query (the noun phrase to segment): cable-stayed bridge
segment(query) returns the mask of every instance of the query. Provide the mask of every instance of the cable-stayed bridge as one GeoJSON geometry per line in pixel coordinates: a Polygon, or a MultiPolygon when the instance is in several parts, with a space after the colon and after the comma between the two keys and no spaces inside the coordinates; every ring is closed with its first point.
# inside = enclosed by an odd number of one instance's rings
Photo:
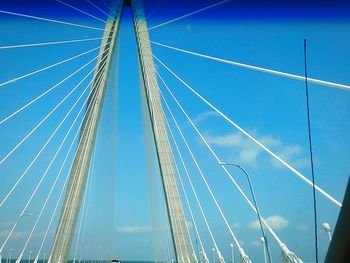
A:
{"type": "MultiPolygon", "coordinates": [[[[291,139],[286,147],[278,137],[260,135],[256,130],[242,126],[220,101],[205,94],[211,94],[195,86],[192,78],[199,78],[201,83],[218,83],[222,85],[235,80],[220,81],[218,75],[232,68],[238,69],[244,80],[246,74],[258,74],[279,80],[264,79],[271,85],[292,85],[308,95],[309,87],[327,90],[329,99],[341,97],[345,118],[349,107],[349,86],[346,82],[330,81],[307,75],[307,47],[300,74],[216,56],[194,49],[184,48],[149,38],[151,33],[203,13],[222,12],[234,3],[224,1],[198,6],[171,19],[149,26],[148,22],[164,3],[160,2],[149,6],[141,1],[58,1],[38,9],[30,5],[14,3],[0,8],[0,14],[6,18],[2,24],[8,27],[9,39],[17,40],[0,46],[1,56],[5,58],[0,86],[3,106],[1,110],[1,210],[1,240],[0,254],[3,262],[40,261],[59,262],[74,261],[102,261],[118,257],[113,239],[119,239],[113,223],[124,216],[114,211],[118,193],[114,177],[120,172],[129,177],[128,196],[135,195],[138,177],[128,175],[128,166],[142,166],[136,151],[146,151],[144,174],[148,173],[148,186],[144,185],[150,196],[149,207],[152,220],[153,254],[154,261],[181,262],[306,262],[300,254],[304,254],[305,239],[288,244],[288,236],[281,231],[290,223],[276,211],[288,211],[297,214],[309,224],[301,223],[294,228],[309,237],[307,249],[312,250],[312,255],[325,254],[336,218],[341,208],[347,175],[334,180],[343,184],[328,188],[326,183],[318,184],[318,169],[315,182],[309,168],[321,160],[312,159],[312,148],[322,137],[312,141],[314,129],[310,122],[313,106],[308,97],[302,97],[303,110],[299,110],[305,132],[292,131],[293,136],[305,139],[305,151],[291,139]],[[141,94],[139,105],[143,115],[145,143],[137,143],[134,134],[125,143],[124,152],[115,152],[118,141],[115,111],[118,103],[122,104],[137,99],[116,93],[117,75],[132,74],[121,70],[122,58],[129,60],[132,53],[139,64],[135,79],[139,83],[141,94]],[[241,228],[244,208],[250,213],[248,228],[255,229],[255,242],[247,245],[241,228]],[[122,49],[122,24],[127,22],[134,34],[134,46],[122,49]],[[186,56],[199,64],[207,62],[220,69],[203,73],[199,65],[192,68],[179,56],[186,56]],[[172,57],[191,73],[188,81],[171,64],[172,57]],[[259,195],[254,195],[258,171],[263,171],[260,175],[259,195]],[[195,110],[199,101],[202,109],[195,119],[189,110],[195,110]],[[226,136],[215,136],[216,128],[232,132],[226,136]],[[282,203],[273,203],[279,187],[282,203]],[[278,176],[269,177],[265,172],[277,169],[278,176]],[[16,28],[30,21],[27,32],[16,28]],[[228,155],[219,147],[236,149],[228,155]],[[127,161],[123,155],[130,149],[134,150],[127,161]],[[50,40],[34,40],[49,33],[50,40]],[[259,166],[256,158],[262,155],[264,164],[259,166]],[[66,10],[65,15],[57,15],[53,10],[66,10]],[[71,20],[70,12],[78,14],[75,22],[71,20]],[[40,56],[49,58],[45,62],[35,60],[40,56]],[[259,257],[250,255],[253,249],[259,252],[259,257]],[[333,220],[331,226],[319,219],[333,220]],[[36,27],[34,23],[44,23],[44,28],[36,27]],[[308,212],[302,211],[301,206],[308,206],[308,212]],[[21,32],[16,38],[11,31],[21,32]],[[82,32],[98,32],[92,35],[82,32]],[[115,167],[119,159],[120,168],[115,167]],[[81,52],[73,52],[78,47],[81,52]],[[125,20],[127,14],[131,20],[125,20]]],[[[119,227],[119,232],[143,232],[150,228],[119,227]]],[[[335,166],[344,165],[340,157],[333,160],[335,166]]],[[[231,90],[222,95],[234,97],[239,94],[231,90]]],[[[207,39],[220,47],[220,39],[207,39]]],[[[215,93],[222,92],[218,86],[211,86],[215,93]]],[[[126,125],[134,119],[131,115],[126,117],[126,125]]],[[[258,120],[253,127],[257,130],[262,122],[258,120]]],[[[173,38],[178,37],[176,32],[169,31],[173,38]]],[[[185,29],[191,33],[191,25],[187,24],[185,29]]],[[[254,109],[254,114],[259,118],[259,109],[254,109]]],[[[346,158],[346,142],[342,151],[346,158]]],[[[340,124],[345,130],[348,124],[340,124]]],[[[257,107],[262,103],[255,101],[257,107]]]]}

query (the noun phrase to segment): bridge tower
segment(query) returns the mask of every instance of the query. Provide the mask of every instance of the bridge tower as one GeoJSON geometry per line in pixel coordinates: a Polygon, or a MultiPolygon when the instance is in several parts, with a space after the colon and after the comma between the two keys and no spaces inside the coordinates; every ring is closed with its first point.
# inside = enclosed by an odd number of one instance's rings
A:
{"type": "Polygon", "coordinates": [[[174,165],[174,160],[169,141],[156,77],[147,28],[147,23],[145,18],[141,0],[124,1],[120,0],[114,0],[111,7],[115,12],[114,19],[108,18],[105,28],[103,39],[100,50],[100,55],[94,75],[94,81],[92,87],[93,91],[90,96],[86,114],[81,128],[78,146],[71,171],[64,202],[56,232],[49,262],[56,263],[67,262],[69,254],[83,195],[87,180],[98,126],[110,69],[111,60],[117,41],[123,8],[129,4],[132,9],[137,45],[141,80],[142,86],[146,95],[147,107],[155,144],[163,189],[175,253],[177,262],[186,263],[194,262],[194,256],[190,244],[190,239],[177,186],[174,165]]]}

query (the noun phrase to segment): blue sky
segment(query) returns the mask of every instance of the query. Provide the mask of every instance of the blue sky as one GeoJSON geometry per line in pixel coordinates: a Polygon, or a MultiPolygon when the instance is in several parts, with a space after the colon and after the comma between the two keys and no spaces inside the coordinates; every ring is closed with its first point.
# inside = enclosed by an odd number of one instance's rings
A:
{"type": "MultiPolygon", "coordinates": [[[[254,2],[251,7],[239,2],[231,2],[225,5],[151,31],[150,36],[152,40],[195,51],[240,62],[296,74],[303,75],[303,39],[308,40],[308,71],[310,77],[346,84],[350,84],[350,79],[345,69],[349,68],[350,55],[349,18],[345,15],[350,6],[343,3],[334,4],[330,9],[325,2],[319,5],[298,3],[281,5],[270,2],[264,7],[254,2]]],[[[96,146],[94,168],[91,185],[88,206],[90,215],[86,221],[85,249],[79,248],[84,257],[107,254],[95,245],[114,242],[113,255],[125,259],[150,259],[152,255],[151,215],[149,202],[147,170],[136,47],[129,10],[126,10],[120,33],[119,47],[115,55],[116,61],[112,68],[110,84],[96,146]],[[115,204],[115,220],[113,226],[110,217],[102,215],[110,213],[115,204]],[[116,180],[110,177],[116,172],[116,180]],[[115,202],[112,192],[115,188],[115,202]],[[118,147],[113,150],[113,142],[118,147]]],[[[305,87],[303,82],[265,74],[206,60],[153,45],[154,53],[188,83],[242,127],[264,142],[311,179],[308,150],[305,95],[305,87]]],[[[231,126],[215,114],[166,71],[161,65],[157,65],[159,71],[222,160],[240,163],[251,175],[262,214],[271,221],[283,242],[306,262],[313,260],[312,191],[289,171],[279,165],[231,126]]],[[[338,200],[342,199],[349,174],[349,141],[350,96],[348,91],[310,84],[311,121],[315,162],[316,182],[338,200]]],[[[227,178],[166,92],[160,84],[198,160],[224,211],[248,255],[256,262],[262,262],[262,250],[257,244],[260,234],[254,223],[256,217],[227,178]]],[[[99,40],[85,43],[6,50],[0,50],[1,62],[1,82],[98,46],[99,40]]],[[[1,45],[70,39],[100,37],[102,32],[1,15],[1,45]]],[[[92,53],[61,66],[0,88],[0,115],[2,119],[29,100],[47,89],[98,54],[92,53]]],[[[2,157],[93,68],[94,63],[27,110],[0,126],[1,144],[0,153],[2,157]]],[[[83,86],[10,158],[0,167],[1,181],[1,197],[5,194],[25,168],[78,96],[88,83],[89,77],[83,86]]],[[[64,136],[79,109],[72,114],[23,181],[18,191],[1,210],[1,242],[23,206],[64,136]]],[[[190,169],[191,175],[208,212],[208,218],[224,256],[229,259],[231,239],[222,221],[176,131],[172,126],[190,169]]],[[[36,5],[15,5],[5,2],[1,9],[45,16],[103,28],[102,23],[74,12],[55,2],[41,9],[36,5]]],[[[145,4],[150,26],[206,6],[209,2],[193,3],[163,1],[155,11],[153,3],[145,4]]],[[[36,215],[68,149],[72,134],[28,211],[36,215]]],[[[35,220],[35,216],[24,218],[4,252],[12,247],[15,253],[19,252],[35,220]]],[[[317,195],[319,223],[327,222],[334,227],[339,210],[325,198],[317,195]]],[[[35,254],[59,193],[57,189],[30,244],[35,254]]],[[[212,246],[193,196],[189,194],[208,255],[212,246]]],[[[319,227],[320,257],[324,257],[328,243],[326,234],[319,227]]],[[[104,15],[85,3],[73,4],[104,19],[104,15]]],[[[242,174],[232,168],[232,174],[247,192],[248,187],[242,174]]],[[[277,259],[280,253],[275,242],[269,236],[273,257],[277,259]]],[[[63,175],[67,173],[69,166],[65,165],[63,175]]],[[[58,182],[63,186],[63,177],[58,182]]]]}

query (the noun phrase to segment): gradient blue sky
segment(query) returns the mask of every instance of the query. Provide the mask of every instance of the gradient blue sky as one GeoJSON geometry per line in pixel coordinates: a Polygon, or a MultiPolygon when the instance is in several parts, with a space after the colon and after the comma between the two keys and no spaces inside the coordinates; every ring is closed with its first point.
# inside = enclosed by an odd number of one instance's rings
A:
{"type": "MultiPolygon", "coordinates": [[[[346,70],[350,67],[349,5],[343,3],[287,2],[283,4],[233,1],[222,6],[151,31],[150,36],[152,40],[187,49],[241,62],[296,74],[303,75],[303,39],[308,41],[309,77],[349,84],[350,78],[346,70]]],[[[113,179],[107,176],[100,181],[98,175],[105,176],[113,171],[112,166],[116,165],[115,221],[113,230],[115,246],[113,254],[121,259],[152,259],[151,217],[148,193],[142,115],[135,41],[130,11],[126,8],[120,33],[119,48],[111,75],[109,95],[106,100],[99,136],[97,141],[94,183],[96,193],[104,193],[103,197],[90,197],[91,219],[84,223],[87,227],[85,247],[91,246],[81,252],[88,258],[92,253],[106,255],[92,244],[109,242],[107,220],[103,215],[112,208],[113,179]],[[111,137],[117,140],[117,153],[106,156],[113,146],[111,137]],[[117,80],[118,92],[112,92],[117,80]],[[98,213],[91,213],[92,209],[100,209],[98,213]],[[104,234],[96,236],[97,230],[104,234]]],[[[260,73],[194,57],[153,45],[153,52],[193,87],[240,125],[260,139],[310,178],[305,99],[305,87],[303,82],[260,73]]],[[[251,175],[262,214],[272,220],[279,236],[305,263],[314,259],[313,243],[312,190],[290,172],[277,164],[189,92],[161,66],[156,65],[160,72],[193,119],[223,160],[237,162],[246,168],[251,175]]],[[[342,199],[349,174],[350,92],[310,84],[310,100],[315,162],[316,182],[338,200],[342,199]]],[[[227,178],[161,85],[208,179],[240,241],[253,261],[262,263],[262,249],[256,244],[261,232],[253,226],[256,217],[227,178]]],[[[96,47],[100,43],[95,42],[10,50],[0,50],[1,64],[0,82],[96,47]]],[[[93,37],[100,37],[102,32],[0,15],[1,45],[93,37]]],[[[1,119],[97,55],[96,52],[59,67],[0,88],[0,113],[1,119]]],[[[0,153],[2,157],[94,66],[91,65],[50,95],[0,127],[1,144],[0,153]]],[[[5,163],[0,166],[2,196],[28,164],[33,156],[78,96],[78,92],[5,163]]],[[[1,208],[0,239],[2,243],[11,222],[15,220],[39,177],[44,170],[73,118],[70,117],[29,174],[8,204],[1,208]]],[[[54,1],[46,6],[8,1],[1,4],[1,9],[72,21],[103,28],[102,23],[78,14],[54,1]]],[[[223,255],[229,259],[231,239],[184,147],[180,144],[190,168],[191,175],[198,188],[223,255]]],[[[163,1],[155,10],[155,3],[146,2],[145,13],[149,15],[149,27],[205,6],[212,2],[163,1]]],[[[319,223],[328,222],[334,227],[339,209],[324,198],[317,195],[319,223]]],[[[35,218],[31,216],[22,221],[14,238],[8,244],[18,253],[35,218]]],[[[54,166],[48,180],[28,210],[35,215],[64,157],[62,153],[54,166]]],[[[34,255],[54,205],[52,200],[31,244],[34,255]]],[[[192,195],[190,197],[208,254],[212,245],[192,195]]],[[[327,237],[320,227],[319,232],[321,259],[325,255],[328,243],[327,237]]],[[[82,1],[71,3],[104,19],[104,15],[82,1]]],[[[238,171],[232,169],[233,174],[244,189],[248,191],[245,179],[238,171]]],[[[269,237],[273,255],[277,259],[280,253],[275,242],[269,237]]]]}

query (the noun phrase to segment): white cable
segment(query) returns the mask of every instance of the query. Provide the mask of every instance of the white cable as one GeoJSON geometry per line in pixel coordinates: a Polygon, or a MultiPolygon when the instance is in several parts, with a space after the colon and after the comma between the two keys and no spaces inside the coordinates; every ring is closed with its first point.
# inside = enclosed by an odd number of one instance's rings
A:
{"type": "MultiPolygon", "coordinates": [[[[275,239],[279,245],[282,250],[282,253],[287,256],[291,254],[292,255],[293,255],[297,258],[293,252],[289,251],[288,247],[283,243],[274,231],[267,223],[264,218],[260,215],[259,214],[255,207],[251,202],[243,191],[226,168],[226,167],[221,165],[221,166],[226,173],[229,177],[230,179],[235,185],[240,192],[251,207],[256,214],[256,215],[260,217],[261,220],[264,224],[268,230],[275,239]]],[[[222,164],[222,162],[218,157],[211,147],[199,131],[193,122],[189,117],[172,93],[169,89],[168,86],[167,88],[174,99],[184,114],[201,138],[213,155],[220,165],[221,162],[222,164]]],[[[250,260],[246,257],[242,257],[243,259],[248,260],[250,260]]]]}
{"type": "MultiPolygon", "coordinates": [[[[64,191],[69,178],[69,172],[66,177],[65,181],[61,189],[61,191],[56,203],[55,207],[53,211],[48,225],[44,236],[42,241],[38,252],[37,257],[38,258],[40,254],[44,244],[55,215],[57,210],[64,191]]],[[[65,158],[62,164],[58,173],[58,175],[59,177],[61,173],[67,160],[72,148],[73,148],[74,144],[75,141],[79,134],[80,128],[81,127],[83,122],[81,122],[76,132],[74,137],[68,150],[65,158]]],[[[72,169],[73,163],[72,161],[69,171],[72,169]]],[[[86,111],[82,120],[85,118],[87,111],[86,111]]],[[[96,91],[94,95],[98,94],[97,93],[96,91]]],[[[79,142],[78,146],[79,146],[81,142],[79,142]]],[[[84,133],[85,129],[84,130],[82,133],[84,133]]]]}
{"type": "Polygon", "coordinates": [[[153,9],[149,12],[145,18],[146,18],[147,21],[161,6],[162,5],[164,4],[165,0],[160,0],[153,9]]]}
{"type": "MultiPolygon", "coordinates": [[[[166,237],[166,223],[170,224],[173,223],[178,228],[177,220],[172,221],[170,217],[167,213],[162,213],[162,214],[166,215],[161,218],[159,218],[159,228],[160,228],[157,234],[160,237],[166,237]],[[164,233],[159,233],[162,231],[164,233]]],[[[166,204],[166,200],[162,200],[160,203],[160,210],[162,211],[163,209],[171,211],[173,210],[171,203],[166,204]],[[170,206],[167,209],[166,205],[170,206]]],[[[164,247],[165,246],[166,251],[165,252],[168,252],[166,244],[164,245],[164,240],[159,240],[159,245],[161,249],[158,253],[161,254],[159,253],[163,254],[160,256],[162,261],[164,260],[164,247]]],[[[148,72],[148,64],[146,61],[145,70],[146,79],[148,86],[152,86],[151,81],[153,80],[149,77],[148,72]]],[[[165,194],[165,189],[162,189],[162,194],[165,194]]],[[[169,158],[167,161],[171,162],[170,161],[169,158]]],[[[170,188],[171,194],[172,192],[170,188]]]]}
{"type": "MultiPolygon", "coordinates": [[[[70,134],[70,133],[84,108],[90,97],[90,96],[95,89],[93,87],[90,91],[90,92],[81,106],[80,109],[72,123],[70,127],[53,157],[52,158],[49,164],[37,185],[37,186],[34,192],[35,193],[37,189],[38,189],[45,178],[55,160],[66,141],[66,140],[70,134]]],[[[57,175],[52,186],[46,199],[42,207],[31,231],[21,252],[19,258],[22,258],[22,256],[33,234],[38,223],[50,197],[59,178],[59,176],[57,175]]],[[[76,101],[67,114],[66,117],[70,114],[82,97],[90,85],[92,83],[89,83],[89,84],[76,101]]],[[[64,119],[63,119],[62,123],[66,120],[64,119]]],[[[82,119],[81,123],[81,125],[83,121],[82,119]]],[[[27,208],[25,207],[24,211],[27,208]]]]}
{"type": "MultiPolygon", "coordinates": [[[[176,227],[177,229],[181,229],[181,232],[185,232],[183,228],[183,224],[179,223],[181,222],[180,215],[177,213],[175,213],[176,219],[175,217],[172,223],[177,226],[176,227]]],[[[157,81],[153,78],[151,79],[148,74],[149,70],[147,69],[148,67],[152,68],[146,59],[146,64],[145,66],[147,67],[145,71],[146,71],[145,73],[147,76],[148,85],[151,86],[150,81],[154,82],[157,81]]],[[[179,197],[179,191],[178,193],[177,188],[175,189],[171,188],[170,191],[169,195],[171,196],[178,195],[179,197]],[[173,192],[175,191],[176,193],[173,192]]],[[[173,160],[169,158],[169,155],[166,162],[170,163],[174,161],[173,160]]],[[[182,240],[182,242],[185,244],[184,236],[182,235],[181,234],[182,240]]],[[[160,110],[157,105],[156,104],[156,109],[159,110],[160,110]]],[[[170,206],[170,210],[173,210],[172,206],[171,208],[170,206]]],[[[172,204],[168,204],[169,206],[172,204]]],[[[186,225],[185,227],[187,228],[186,225]]]]}
{"type": "MultiPolygon", "coordinates": [[[[195,230],[195,235],[194,237],[197,243],[197,236],[201,247],[201,250],[204,251],[202,240],[199,233],[195,219],[193,213],[188,197],[186,190],[183,183],[182,177],[179,170],[178,165],[174,161],[175,166],[178,176],[182,190],[184,194],[186,203],[190,213],[192,222],[193,222],[193,226],[195,230]]],[[[179,151],[177,143],[171,130],[170,126],[166,117],[165,117],[167,125],[178,154],[181,160],[181,161],[186,173],[188,173],[187,168],[184,162],[180,152],[179,151]]],[[[195,262],[197,262],[196,252],[195,251],[194,246],[192,241],[191,240],[191,245],[195,259],[195,262]]],[[[189,229],[187,226],[188,235],[190,236],[189,229]]]]}
{"type": "MultiPolygon", "coordinates": [[[[229,230],[229,231],[235,242],[241,252],[242,248],[239,243],[239,242],[229,224],[221,208],[208,183],[193,153],[188,144],[186,139],[183,134],[177,122],[175,117],[172,112],[168,104],[166,99],[162,93],[160,89],[159,91],[164,102],[178,130],[181,137],[184,142],[186,147],[192,158],[208,190],[217,208],[218,208],[219,212],[225,223],[225,224],[229,230]]],[[[217,252],[219,251],[217,246],[215,244],[215,248],[217,252]]],[[[166,84],[161,78],[161,80],[165,86],[166,84]]]]}
{"type": "MultiPolygon", "coordinates": [[[[91,125],[89,126],[85,126],[83,132],[82,130],[81,136],[84,136],[85,132],[89,134],[91,130],[91,125]]],[[[102,76],[105,69],[106,68],[102,67],[102,72],[103,73],[99,74],[99,80],[94,83],[98,83],[102,76]]],[[[94,95],[96,97],[99,91],[99,89],[97,89],[94,95]]],[[[85,159],[86,153],[87,152],[84,152],[83,159],[85,159]]],[[[71,166],[69,171],[71,171],[72,167],[74,162],[72,162],[71,166]]],[[[55,238],[53,245],[53,247],[54,247],[56,240],[55,238]]],[[[89,101],[89,105],[91,105],[91,104],[93,100],[92,99],[90,103],[89,101]]],[[[77,148],[78,148],[81,142],[80,140],[77,148]]],[[[90,117],[92,113],[90,111],[89,115],[90,117]]],[[[80,165],[81,167],[82,163],[81,163],[77,165],[80,165]]],[[[104,66],[106,63],[107,62],[104,62],[104,66]]],[[[69,221],[71,218],[72,217],[69,217],[69,221]]],[[[51,254],[50,256],[52,256],[51,254]]],[[[69,173],[70,175],[70,172],[69,173]]],[[[74,178],[75,180],[75,177],[74,178]]],[[[73,183],[74,185],[74,182],[73,183]]]]}
{"type": "MultiPolygon", "coordinates": [[[[73,262],[75,262],[78,250],[79,241],[80,241],[81,228],[83,223],[83,219],[85,219],[87,214],[87,212],[85,212],[87,204],[88,193],[91,186],[91,176],[92,170],[90,167],[90,176],[89,174],[86,190],[84,194],[83,206],[83,210],[81,212],[81,216],[78,229],[78,235],[77,240],[75,246],[73,262]]],[[[90,135],[91,127],[91,126],[90,125],[88,131],[90,135]]],[[[85,152],[83,158],[85,159],[85,152]]]]}
{"type": "Polygon", "coordinates": [[[55,1],[71,8],[79,12],[84,14],[101,22],[105,23],[107,22],[103,20],[93,15],[92,15],[89,13],[82,10],[67,3],[63,1],[59,0],[55,0],[55,1]]]}
{"type": "Polygon", "coordinates": [[[84,216],[86,206],[87,192],[87,190],[84,195],[83,203],[82,207],[81,216],[79,223],[78,230],[78,234],[77,238],[74,252],[73,263],[75,263],[76,258],[77,254],[78,247],[80,239],[82,223],[84,216]]]}
{"type": "MultiPolygon", "coordinates": [[[[213,155],[215,159],[216,159],[218,163],[221,163],[221,160],[219,158],[205,139],[191,119],[183,108],[170,89],[165,83],[159,74],[157,74],[167,89],[174,100],[186,117],[192,126],[213,155]]],[[[257,215],[258,217],[259,215],[255,207],[240,187],[226,168],[225,166],[221,166],[226,173],[228,175],[230,179],[235,185],[244,198],[248,203],[257,215]]],[[[277,235],[267,223],[264,218],[260,216],[260,218],[269,231],[277,241],[281,248],[286,247],[284,243],[281,241],[277,235]]]]}
{"type": "MultiPolygon", "coordinates": [[[[0,164],[5,160],[32,134],[49,116],[67,99],[80,85],[94,70],[98,65],[97,65],[69,92],[63,100],[61,100],[59,104],[43,119],[42,120],[34,129],[23,138],[19,144],[14,148],[10,152],[0,163],[0,164]]],[[[20,182],[26,174],[43,151],[51,140],[59,128],[62,124],[62,121],[60,124],[45,143],[34,158],[26,169],[5,197],[0,204],[0,209],[2,206],[16,188],[20,182]]],[[[89,84],[90,85],[93,80],[94,79],[92,79],[89,84]]]]}
{"type": "Polygon", "coordinates": [[[33,47],[39,46],[54,45],[61,44],[74,43],[85,42],[98,40],[102,40],[110,37],[99,37],[97,38],[88,38],[82,39],[66,40],[60,41],[44,42],[34,43],[24,44],[10,45],[4,46],[0,46],[0,49],[12,49],[16,48],[33,47]]]}
{"type": "Polygon", "coordinates": [[[63,21],[46,18],[30,15],[23,14],[4,10],[0,10],[0,13],[17,16],[22,17],[24,17],[38,20],[50,22],[67,25],[79,27],[84,28],[97,30],[102,31],[104,31],[104,29],[102,28],[93,27],[79,24],[63,21]]]}
{"type": "MultiPolygon", "coordinates": [[[[183,191],[184,195],[191,217],[192,221],[193,221],[193,225],[201,247],[201,250],[204,251],[204,248],[202,240],[198,230],[197,225],[188,197],[187,192],[184,185],[181,174],[180,173],[177,165],[175,161],[175,165],[180,183],[181,187],[183,191]]],[[[174,144],[179,157],[186,174],[189,176],[188,170],[178,146],[177,142],[173,134],[172,130],[166,117],[165,115],[165,117],[166,123],[172,138],[172,140],[174,144]]]]}
{"type": "Polygon", "coordinates": [[[105,1],[101,0],[100,1],[109,11],[115,15],[117,14],[105,1]]]}
{"type": "MultiPolygon", "coordinates": [[[[95,208],[94,207],[94,201],[96,205],[96,202],[97,198],[93,199],[95,200],[90,200],[91,204],[90,205],[95,209],[91,210],[93,211],[91,215],[89,216],[92,227],[89,228],[90,232],[90,237],[89,239],[91,243],[93,248],[89,250],[91,254],[90,258],[94,259],[97,252],[98,241],[100,241],[95,237],[95,233],[103,233],[103,230],[101,226],[102,214],[101,210],[102,206],[100,205],[97,209],[95,208]]],[[[99,173],[96,170],[96,149],[94,146],[93,153],[91,163],[91,175],[93,190],[92,188],[93,193],[92,196],[96,196],[101,197],[101,190],[102,186],[101,181],[103,180],[98,180],[99,173]]],[[[100,200],[99,201],[102,203],[100,200]]]]}
{"type": "MultiPolygon", "coordinates": [[[[251,65],[229,60],[211,56],[191,51],[164,44],[158,42],[152,41],[150,41],[151,43],[164,47],[174,50],[193,55],[201,57],[220,62],[232,65],[249,69],[257,71],[271,74],[289,78],[298,80],[305,81],[305,77],[303,76],[298,75],[270,69],[251,65]]],[[[334,88],[338,88],[348,90],[350,89],[350,85],[335,83],[336,82],[331,82],[308,77],[308,82],[316,84],[326,86],[334,88]]]]}
{"type": "MultiPolygon", "coordinates": [[[[99,47],[94,48],[82,53],[69,58],[58,62],[45,67],[39,69],[15,78],[4,82],[2,83],[0,83],[0,87],[5,85],[19,80],[30,76],[46,70],[54,67],[64,63],[82,56],[96,50],[100,48],[101,46],[97,46],[99,47]]],[[[102,46],[105,46],[109,43],[107,43],[103,45],[102,46]]]]}
{"type": "MultiPolygon", "coordinates": [[[[58,200],[56,204],[56,206],[52,216],[50,220],[50,225],[52,221],[57,210],[58,205],[65,189],[65,185],[66,185],[70,177],[71,176],[69,176],[72,169],[74,163],[74,159],[73,159],[68,173],[66,179],[64,187],[63,187],[58,200]]],[[[88,127],[86,126],[82,132],[81,131],[81,136],[83,136],[85,132],[88,132],[89,134],[89,128],[92,126],[88,127]],[[88,131],[85,129],[88,128],[88,131]]],[[[54,239],[52,247],[56,246],[55,245],[56,239],[54,239]]],[[[81,141],[79,141],[78,145],[77,149],[81,143],[81,141]]],[[[49,230],[49,226],[46,231],[48,232],[49,230]]],[[[42,244],[46,241],[44,239],[42,244]]],[[[56,255],[50,255],[50,257],[54,256],[56,255]]],[[[79,129],[78,132],[76,135],[79,134],[79,129]]],[[[91,116],[91,112],[90,115],[88,116],[91,116]]],[[[76,151],[75,156],[77,153],[76,151]]],[[[97,94],[96,92],[95,94],[97,94]]],[[[73,145],[73,142],[72,143],[73,145]]]]}
{"type": "Polygon", "coordinates": [[[2,124],[20,112],[38,100],[56,88],[64,82],[73,76],[99,57],[105,53],[103,52],[91,60],[86,63],[81,67],[65,78],[40,95],[23,106],[0,121],[0,125],[2,124]]]}
{"type": "MultiPolygon", "coordinates": [[[[25,211],[28,206],[30,203],[36,192],[39,187],[37,186],[36,188],[30,197],[22,211],[20,215],[19,214],[19,218],[25,214],[25,211]]],[[[17,225],[18,221],[17,221],[13,226],[5,241],[3,245],[4,247],[4,245],[10,237],[15,229],[17,225]]],[[[40,186],[41,182],[42,182],[43,178],[42,178],[38,185],[40,186]]],[[[91,85],[89,84],[86,89],[91,85]]],[[[67,116],[66,114],[65,119],[67,116]]],[[[71,108],[72,109],[74,106],[71,108]]]]}
{"type": "Polygon", "coordinates": [[[208,222],[205,214],[201,204],[198,197],[195,189],[192,183],[192,181],[190,177],[188,177],[188,179],[190,183],[190,185],[195,197],[200,210],[207,227],[209,233],[213,242],[213,244],[216,244],[216,241],[214,237],[211,229],[208,222]]]}
{"type": "Polygon", "coordinates": [[[86,0],[87,2],[93,6],[98,10],[104,14],[108,17],[114,20],[115,19],[106,12],[95,4],[89,0],[86,0]]]}
{"type": "MultiPolygon", "coordinates": [[[[211,188],[207,182],[207,181],[193,153],[188,144],[186,139],[183,134],[180,127],[179,126],[174,115],[173,114],[165,97],[161,90],[159,88],[159,92],[175,124],[186,146],[204,182],[220,213],[234,240],[240,250],[242,250],[242,249],[238,241],[238,240],[232,230],[226,218],[211,189],[211,188]]],[[[169,88],[163,79],[158,72],[154,67],[155,72],[167,89],[169,90],[169,88]]],[[[219,251],[217,246],[215,246],[216,250],[219,251]]],[[[166,120],[166,116],[164,114],[165,118],[166,120]]]]}
{"type": "MultiPolygon", "coordinates": [[[[92,72],[97,66],[97,65],[78,83],[71,91],[71,92],[66,95],[55,108],[46,115],[44,119],[43,119],[22,139],[11,151],[0,161],[0,166],[18,147],[38,128],[39,127],[40,127],[43,122],[45,122],[48,117],[65,101],[79,86],[92,72]]],[[[1,208],[1,204],[0,206],[1,208]]]]}
{"type": "MultiPolygon", "coordinates": [[[[210,107],[214,110],[231,124],[235,127],[254,142],[286,167],[296,175],[310,186],[313,186],[312,182],[308,179],[301,173],[289,164],[267,147],[233,121],[217,108],[214,106],[191,87],[175,73],[161,61],[161,60],[148,50],[159,63],[160,63],[173,75],[182,83],[193,93],[197,96],[210,107]]],[[[324,196],[338,206],[341,207],[342,204],[318,186],[314,185],[315,189],[324,196]]]]}
{"type": "Polygon", "coordinates": [[[195,11],[189,13],[173,19],[167,21],[151,27],[147,29],[149,30],[148,31],[158,28],[171,23],[182,19],[201,12],[217,6],[225,3],[231,1],[229,0],[224,0],[208,6],[195,11]]]}
{"type": "MultiPolygon", "coordinates": [[[[91,193],[91,180],[92,182],[91,173],[91,165],[89,168],[88,185],[86,190],[87,192],[87,197],[90,197],[89,190],[91,193]]],[[[82,246],[83,245],[85,244],[86,224],[86,220],[85,220],[83,228],[82,246]]],[[[89,137],[91,132],[91,128],[92,126],[90,122],[90,126],[87,127],[87,137],[89,137]]],[[[89,210],[89,206],[88,205],[85,213],[85,217],[83,214],[82,216],[85,218],[82,219],[86,219],[86,215],[88,215],[89,210]]],[[[82,247],[79,252],[79,258],[78,262],[80,262],[81,258],[81,250],[84,250],[84,247],[82,247]]],[[[85,151],[83,156],[83,160],[81,163],[84,161],[85,161],[86,155],[86,151],[85,151]]],[[[68,218],[71,219],[71,216],[68,218]]],[[[87,202],[89,201],[87,198],[87,202]]],[[[66,234],[65,237],[66,239],[66,234]]],[[[62,249],[61,252],[62,254],[62,249]]]]}
{"type": "MultiPolygon", "coordinates": [[[[83,157],[83,158],[79,165],[82,165],[82,162],[83,164],[87,155],[87,153],[85,150],[83,157]]],[[[88,135],[88,137],[90,133],[92,128],[92,124],[91,123],[93,122],[90,122],[90,126],[88,128],[88,132],[87,130],[88,135]]],[[[71,220],[73,215],[70,212],[69,216],[68,221],[71,220]]],[[[59,257],[60,259],[63,251],[63,248],[62,246],[59,257]]],[[[65,238],[64,236],[65,240],[67,237],[67,233],[65,233],[65,238]]],[[[92,118],[96,118],[96,116],[92,116],[92,118]]],[[[90,172],[88,173],[91,173],[91,166],[90,167],[90,172]]],[[[100,74],[100,78],[102,75],[104,74],[100,74]]],[[[85,229],[84,227],[84,231],[85,233],[85,229]]],[[[106,62],[105,60],[105,62],[104,65],[106,62]]],[[[80,263],[80,258],[79,261],[80,263]]]]}
{"type": "MultiPolygon", "coordinates": [[[[183,188],[187,203],[188,207],[189,206],[190,212],[192,216],[192,220],[194,220],[193,217],[192,211],[190,207],[189,204],[186,193],[184,188],[183,188]]],[[[181,185],[182,183],[181,176],[179,172],[178,167],[174,159],[174,165],[180,179],[181,185]]],[[[173,136],[168,121],[165,115],[164,115],[166,123],[170,131],[172,136],[173,136]]],[[[195,253],[193,245],[191,238],[190,241],[194,257],[195,257],[195,253]]],[[[153,68],[151,63],[147,60],[146,59],[146,63],[149,67],[153,68]]],[[[189,232],[188,227],[186,222],[186,230],[188,234],[189,238],[190,236],[189,232]]],[[[180,227],[182,231],[184,231],[181,224],[180,223],[180,227]]],[[[156,80],[152,74],[153,78],[153,81],[156,82],[156,80]]],[[[148,70],[147,69],[146,73],[147,75],[148,70]]],[[[185,240],[182,241],[185,243],[185,240]]],[[[173,140],[175,140],[174,137],[173,138],[173,140]]],[[[149,76],[148,77],[149,79],[149,76]]]]}

